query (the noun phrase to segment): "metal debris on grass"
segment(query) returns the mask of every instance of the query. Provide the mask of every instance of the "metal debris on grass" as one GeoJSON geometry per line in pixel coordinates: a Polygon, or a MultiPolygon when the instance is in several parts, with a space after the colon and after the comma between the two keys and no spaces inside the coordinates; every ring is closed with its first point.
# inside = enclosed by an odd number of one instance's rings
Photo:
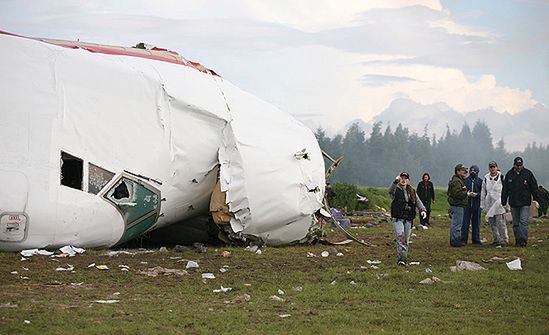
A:
{"type": "Polygon", "coordinates": [[[74,270],[74,266],[69,264],[68,263],[66,268],[60,267],[56,268],[55,271],[72,271],[74,270]]]}
{"type": "Polygon", "coordinates": [[[72,246],[71,245],[67,245],[60,248],[58,249],[60,250],[62,254],[68,254],[69,256],[73,256],[77,254],[81,254],[85,252],[85,249],[72,246]]]}
{"type": "Polygon", "coordinates": [[[286,318],[291,317],[291,314],[280,314],[279,317],[282,318],[286,318]]]}
{"type": "Polygon", "coordinates": [[[426,284],[430,285],[439,282],[444,282],[437,277],[433,276],[434,277],[427,278],[419,282],[421,284],[426,284]]]}
{"type": "Polygon", "coordinates": [[[327,251],[322,251],[321,254],[322,257],[328,257],[329,256],[329,252],[327,251]]]}
{"type": "Polygon", "coordinates": [[[507,257],[501,257],[495,256],[491,258],[486,260],[482,260],[483,262],[488,263],[503,262],[507,260],[509,258],[507,257]]]}
{"type": "Polygon", "coordinates": [[[150,268],[145,271],[141,271],[138,273],[143,274],[152,277],[156,277],[159,275],[166,275],[164,276],[172,275],[181,276],[186,275],[189,273],[187,271],[178,269],[169,269],[158,266],[156,267],[150,268]]]}
{"type": "Polygon", "coordinates": [[[220,289],[214,289],[213,292],[216,293],[225,293],[233,290],[231,289],[233,288],[220,286],[220,289]]]}
{"type": "Polygon", "coordinates": [[[312,258],[317,257],[314,253],[308,252],[307,253],[306,257],[308,258],[312,258]]]}
{"type": "Polygon", "coordinates": [[[224,251],[221,253],[222,257],[227,258],[231,257],[231,252],[229,251],[225,251],[227,250],[224,251]]]}
{"type": "Polygon", "coordinates": [[[100,270],[109,270],[109,267],[106,265],[95,265],[95,269],[96,268],[100,270]]]}
{"type": "Polygon", "coordinates": [[[274,301],[282,302],[286,301],[284,299],[276,295],[272,295],[271,297],[270,295],[270,299],[274,301]]]}
{"type": "Polygon", "coordinates": [[[214,274],[212,273],[202,273],[201,277],[203,278],[201,279],[214,279],[216,278],[214,274]]]}
{"type": "Polygon", "coordinates": [[[248,294],[242,294],[244,295],[240,295],[234,298],[230,301],[226,301],[226,303],[231,303],[236,304],[245,303],[251,301],[251,296],[248,294]]]}
{"type": "Polygon", "coordinates": [[[282,289],[278,289],[277,292],[279,295],[284,295],[285,293],[282,289]]]}
{"type": "Polygon", "coordinates": [[[367,260],[367,263],[373,265],[371,264],[376,265],[383,263],[379,260],[367,260]]]}
{"type": "Polygon", "coordinates": [[[521,259],[519,258],[517,258],[514,260],[506,263],[507,267],[511,270],[522,270],[521,261],[521,259]]]}
{"type": "Polygon", "coordinates": [[[29,257],[37,255],[50,256],[54,253],[46,250],[38,249],[29,249],[27,250],[23,250],[19,253],[24,257],[29,257]]]}
{"type": "Polygon", "coordinates": [[[301,292],[303,291],[303,287],[299,286],[297,287],[293,287],[292,290],[296,292],[301,292]]]}
{"type": "Polygon", "coordinates": [[[117,303],[120,301],[118,300],[110,299],[112,300],[94,300],[95,303],[106,304],[110,304],[117,303]]]}
{"type": "Polygon", "coordinates": [[[482,267],[480,264],[472,262],[460,260],[456,260],[456,266],[449,267],[452,272],[467,271],[473,271],[486,270],[486,268],[482,267]]]}
{"type": "Polygon", "coordinates": [[[186,269],[195,269],[199,268],[199,264],[195,261],[188,261],[186,265],[186,269]]]}
{"type": "Polygon", "coordinates": [[[17,304],[13,304],[9,302],[8,303],[2,304],[0,304],[0,308],[17,308],[18,306],[17,304]]]}

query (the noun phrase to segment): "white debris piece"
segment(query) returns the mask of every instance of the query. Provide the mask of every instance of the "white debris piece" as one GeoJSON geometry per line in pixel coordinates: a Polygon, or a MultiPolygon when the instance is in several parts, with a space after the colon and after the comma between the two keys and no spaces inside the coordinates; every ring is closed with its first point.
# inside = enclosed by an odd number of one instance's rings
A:
{"type": "Polygon", "coordinates": [[[336,283],[336,280],[334,280],[329,284],[332,285],[336,285],[337,281],[336,283]]]}
{"type": "Polygon", "coordinates": [[[203,278],[201,279],[214,279],[216,278],[214,274],[212,273],[202,273],[201,277],[203,278]]]}
{"type": "Polygon", "coordinates": [[[352,285],[356,285],[356,283],[353,279],[350,283],[352,285]]]}
{"type": "Polygon", "coordinates": [[[66,268],[60,267],[56,268],[55,271],[72,271],[74,270],[74,266],[73,266],[69,264],[68,263],[66,268]]]}
{"type": "Polygon", "coordinates": [[[279,295],[284,295],[285,293],[282,289],[278,289],[277,292],[279,295]]]}
{"type": "Polygon", "coordinates": [[[120,300],[116,300],[112,299],[114,300],[95,300],[94,302],[102,304],[109,304],[118,303],[119,301],[120,300]]]}
{"type": "Polygon", "coordinates": [[[297,287],[293,287],[292,290],[296,292],[301,292],[303,291],[303,287],[299,286],[297,287]]]}
{"type": "Polygon", "coordinates": [[[380,264],[383,263],[379,260],[367,260],[367,263],[369,264],[378,265],[376,264],[380,264]]]}
{"type": "Polygon", "coordinates": [[[199,264],[195,261],[188,261],[186,265],[186,269],[194,269],[199,268],[199,264]]]}
{"type": "Polygon", "coordinates": [[[30,324],[32,322],[28,320],[24,320],[25,325],[26,324],[30,324]]]}
{"type": "Polygon", "coordinates": [[[100,270],[109,270],[109,267],[106,265],[96,265],[95,267],[100,270]]]}
{"type": "Polygon", "coordinates": [[[412,265],[418,265],[421,263],[418,261],[413,261],[408,264],[412,265]]]}
{"type": "Polygon", "coordinates": [[[514,260],[506,263],[507,267],[511,270],[522,270],[521,264],[521,260],[522,259],[518,258],[514,260]]]}
{"type": "Polygon", "coordinates": [[[121,254],[134,255],[136,254],[131,252],[125,251],[111,251],[104,255],[111,257],[120,255],[121,254]]]}
{"type": "Polygon", "coordinates": [[[228,287],[227,287],[220,286],[220,289],[214,289],[213,292],[216,293],[224,293],[228,292],[232,290],[232,288],[228,287]]]}
{"type": "Polygon", "coordinates": [[[90,268],[95,267],[96,264],[94,263],[89,264],[87,267],[90,268]]]}
{"type": "Polygon", "coordinates": [[[482,267],[480,264],[472,262],[460,260],[456,260],[456,266],[454,266],[450,267],[450,268],[452,272],[465,271],[471,271],[486,270],[486,268],[482,267]]]}
{"type": "Polygon", "coordinates": [[[307,256],[305,257],[310,258],[318,257],[313,253],[309,252],[308,253],[307,251],[307,256]]]}
{"type": "Polygon", "coordinates": [[[282,314],[278,316],[281,318],[286,318],[291,317],[291,314],[282,314]]]}
{"type": "Polygon", "coordinates": [[[372,265],[369,267],[376,270],[380,268],[379,267],[375,265],[372,265]]]}
{"type": "Polygon", "coordinates": [[[27,250],[23,250],[19,253],[24,257],[30,257],[35,255],[39,255],[50,256],[54,253],[46,250],[33,249],[29,249],[27,250]]]}
{"type": "Polygon", "coordinates": [[[68,245],[58,249],[64,254],[73,255],[77,254],[81,254],[85,252],[85,249],[68,245]]]}
{"type": "Polygon", "coordinates": [[[244,250],[255,253],[258,249],[258,246],[254,245],[250,246],[247,246],[244,250]]]}
{"type": "Polygon", "coordinates": [[[340,252],[339,252],[335,255],[339,257],[345,256],[344,255],[344,254],[340,252]]]}
{"type": "Polygon", "coordinates": [[[437,277],[434,276],[430,278],[427,278],[419,282],[421,284],[433,284],[437,282],[443,282],[437,277]]]}
{"type": "Polygon", "coordinates": [[[322,257],[328,257],[329,256],[329,252],[327,251],[322,251],[321,254],[322,257]]]}
{"type": "Polygon", "coordinates": [[[13,272],[9,272],[12,274],[18,274],[18,271],[11,271],[13,272]]]}
{"type": "Polygon", "coordinates": [[[284,302],[285,300],[276,295],[274,295],[269,298],[274,301],[284,302]]]}
{"type": "Polygon", "coordinates": [[[255,252],[257,255],[261,255],[262,254],[262,250],[260,249],[259,249],[255,252]]]}

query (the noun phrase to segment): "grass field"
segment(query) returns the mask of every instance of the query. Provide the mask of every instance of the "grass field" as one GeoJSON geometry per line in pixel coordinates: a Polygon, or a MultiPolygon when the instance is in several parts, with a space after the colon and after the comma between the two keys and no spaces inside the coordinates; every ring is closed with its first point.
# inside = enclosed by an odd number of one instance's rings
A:
{"type": "MultiPolygon", "coordinates": [[[[172,250],[145,253],[130,249],[135,255],[106,256],[107,250],[88,250],[84,254],[69,258],[31,257],[24,261],[16,253],[0,253],[0,334],[305,334],[350,334],[381,333],[442,334],[549,334],[549,273],[547,266],[549,255],[549,221],[531,220],[529,246],[525,248],[512,247],[497,249],[491,246],[455,248],[448,247],[448,217],[435,216],[431,229],[413,232],[410,259],[421,264],[396,267],[392,230],[387,222],[368,228],[350,229],[355,235],[377,246],[367,247],[355,244],[337,247],[324,245],[263,248],[260,255],[238,248],[210,247],[207,253],[199,254],[190,249],[179,253],[172,250]],[[188,259],[197,261],[200,268],[187,274],[151,277],[139,272],[158,266],[170,269],[184,269],[188,259]],[[457,259],[480,263],[488,270],[473,272],[450,272],[457,259]],[[523,271],[510,271],[504,262],[484,263],[495,255],[508,261],[521,257],[523,271]],[[430,285],[418,284],[422,280],[433,275],[444,281],[430,285]],[[109,271],[87,266],[91,263],[108,265],[109,271]],[[212,272],[216,278],[204,280],[200,277],[203,272],[212,272]],[[68,264],[74,265],[74,271],[54,271],[68,264]],[[220,286],[233,288],[228,293],[214,293],[220,286]],[[367,260],[381,260],[378,269],[373,269],[367,260]],[[94,300],[118,300],[111,304],[100,304],[94,300]],[[320,256],[322,251],[330,251],[330,256],[325,258],[320,256]],[[230,257],[222,257],[222,251],[230,251],[230,257]],[[128,266],[130,271],[122,271],[120,265],[128,266]],[[280,297],[283,301],[271,300],[273,295],[280,297]],[[306,257],[309,252],[317,257],[306,257]]],[[[490,240],[491,236],[487,227],[482,226],[482,237],[490,240]]]]}

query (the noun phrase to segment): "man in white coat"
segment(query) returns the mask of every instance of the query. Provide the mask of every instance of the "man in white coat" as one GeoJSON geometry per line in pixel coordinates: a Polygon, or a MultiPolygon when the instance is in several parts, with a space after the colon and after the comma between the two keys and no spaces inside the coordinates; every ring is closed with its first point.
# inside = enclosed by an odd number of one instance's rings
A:
{"type": "Polygon", "coordinates": [[[495,161],[491,161],[489,164],[489,173],[485,175],[482,186],[481,197],[481,208],[485,210],[486,214],[486,221],[491,225],[493,238],[495,240],[492,242],[498,246],[506,246],[508,242],[508,234],[504,215],[506,211],[501,202],[501,196],[503,185],[503,177],[495,161]]]}

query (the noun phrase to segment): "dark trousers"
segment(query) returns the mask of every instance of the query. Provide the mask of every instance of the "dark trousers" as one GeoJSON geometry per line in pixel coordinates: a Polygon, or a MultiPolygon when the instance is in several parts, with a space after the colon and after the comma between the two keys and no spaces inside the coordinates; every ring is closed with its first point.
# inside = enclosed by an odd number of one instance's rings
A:
{"type": "Polygon", "coordinates": [[[547,215],[548,205],[546,204],[540,204],[538,210],[538,217],[543,217],[541,216],[547,215]]]}
{"type": "Polygon", "coordinates": [[[468,239],[469,231],[469,226],[471,222],[472,228],[472,243],[476,244],[480,244],[480,221],[481,213],[480,208],[472,208],[468,206],[465,209],[463,220],[462,228],[461,230],[462,242],[467,243],[468,239]]]}

